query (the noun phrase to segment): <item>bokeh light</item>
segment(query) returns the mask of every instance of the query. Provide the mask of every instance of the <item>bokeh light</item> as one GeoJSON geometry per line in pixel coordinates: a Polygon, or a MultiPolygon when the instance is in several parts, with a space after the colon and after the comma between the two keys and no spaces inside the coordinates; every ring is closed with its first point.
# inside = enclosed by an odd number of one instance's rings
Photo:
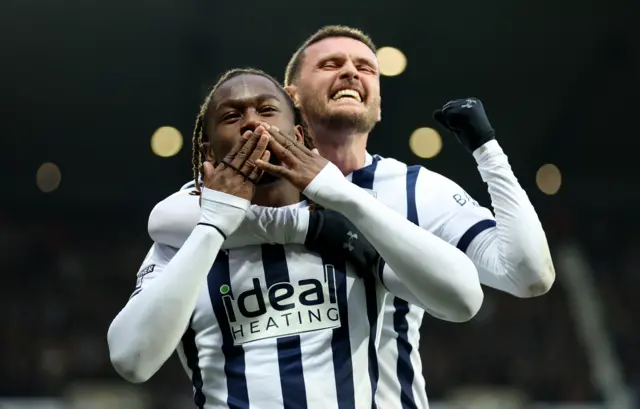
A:
{"type": "Polygon", "coordinates": [[[183,137],[179,130],[173,127],[168,126],[164,126],[157,129],[152,136],[151,141],[151,148],[154,154],[161,157],[170,157],[176,155],[181,149],[183,145],[183,137]]]}
{"type": "Polygon", "coordinates": [[[402,73],[406,68],[407,64],[407,60],[404,54],[400,50],[393,47],[383,47],[378,49],[377,54],[379,65],[380,74],[386,76],[396,76],[402,73]]]}
{"type": "Polygon", "coordinates": [[[562,178],[561,173],[559,169],[556,165],[552,164],[545,164],[537,171],[536,176],[536,183],[539,189],[544,193],[548,195],[555,195],[559,190],[561,186],[562,182],[562,178]]]}
{"type": "Polygon", "coordinates": [[[41,165],[38,169],[36,173],[36,182],[37,186],[42,192],[47,193],[51,192],[57,189],[61,182],[61,172],[59,168],[56,164],[50,162],[46,162],[41,165]]]}
{"type": "Polygon", "coordinates": [[[409,141],[410,148],[415,155],[421,158],[432,158],[439,154],[442,148],[442,139],[439,133],[434,128],[424,127],[415,130],[411,135],[409,141]]]}

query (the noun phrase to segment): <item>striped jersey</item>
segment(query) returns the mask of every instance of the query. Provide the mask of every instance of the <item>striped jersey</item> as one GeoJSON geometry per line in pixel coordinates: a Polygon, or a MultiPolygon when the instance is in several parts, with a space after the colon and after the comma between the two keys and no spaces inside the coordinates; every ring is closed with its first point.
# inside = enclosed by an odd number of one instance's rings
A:
{"type": "MultiPolygon", "coordinates": [[[[476,236],[487,229],[495,227],[496,223],[491,211],[478,205],[458,184],[443,176],[419,166],[410,166],[393,159],[367,153],[364,167],[347,176],[351,182],[368,191],[387,206],[406,217],[410,221],[457,247],[464,252],[476,236]]],[[[377,371],[377,386],[375,392],[375,402],[380,409],[429,409],[419,352],[420,328],[424,314],[424,310],[402,298],[390,295],[382,298],[383,302],[379,319],[379,338],[375,341],[378,365],[369,375],[375,380],[377,371]]],[[[185,185],[183,189],[193,188],[192,182],[185,185]]],[[[393,274],[386,267],[383,274],[393,274]]]]}
{"type": "MultiPolygon", "coordinates": [[[[393,159],[367,154],[366,166],[347,176],[353,183],[367,190],[379,200],[405,217],[410,221],[457,247],[464,252],[475,237],[483,231],[496,225],[492,212],[478,205],[458,184],[443,176],[419,166],[409,166],[393,159]]],[[[421,360],[419,353],[420,329],[424,313],[421,308],[391,294],[385,299],[381,332],[378,347],[379,378],[375,401],[380,409],[425,409],[429,407],[426,393],[421,360]]]]}
{"type": "MultiPolygon", "coordinates": [[[[311,253],[302,245],[281,245],[265,244],[222,251],[217,255],[178,351],[182,363],[193,382],[195,406],[199,408],[268,409],[349,409],[372,408],[377,379],[376,332],[386,292],[375,275],[360,279],[349,265],[328,262],[322,254],[311,253]]],[[[177,250],[165,245],[154,244],[139,273],[136,292],[144,291],[144,286],[161,272],[177,250]]]]}

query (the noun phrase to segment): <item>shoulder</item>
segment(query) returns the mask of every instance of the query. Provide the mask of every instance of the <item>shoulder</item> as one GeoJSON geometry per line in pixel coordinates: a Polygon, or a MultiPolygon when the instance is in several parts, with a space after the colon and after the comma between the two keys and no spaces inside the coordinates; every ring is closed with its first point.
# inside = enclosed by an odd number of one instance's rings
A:
{"type": "Polygon", "coordinates": [[[458,187],[458,184],[449,178],[444,176],[421,165],[411,165],[393,158],[386,158],[379,155],[373,155],[374,160],[376,167],[376,174],[383,177],[385,176],[404,175],[415,178],[417,184],[428,184],[431,189],[436,188],[458,187]]]}
{"type": "Polygon", "coordinates": [[[149,215],[148,226],[149,235],[154,241],[174,247],[180,247],[186,238],[191,232],[199,220],[200,214],[199,196],[191,194],[195,190],[193,187],[193,181],[190,188],[186,184],[181,190],[170,195],[156,204],[149,215]]]}

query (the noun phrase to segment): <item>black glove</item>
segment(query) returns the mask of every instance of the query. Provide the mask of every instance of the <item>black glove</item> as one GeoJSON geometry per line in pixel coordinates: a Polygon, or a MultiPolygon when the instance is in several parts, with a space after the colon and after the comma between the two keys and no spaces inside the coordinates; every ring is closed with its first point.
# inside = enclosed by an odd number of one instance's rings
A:
{"type": "Polygon", "coordinates": [[[361,277],[365,274],[370,274],[376,272],[381,258],[376,250],[345,216],[338,212],[325,209],[317,205],[312,205],[309,222],[307,235],[304,243],[306,248],[312,251],[321,253],[332,262],[348,261],[355,267],[357,274],[361,277]]]}
{"type": "Polygon", "coordinates": [[[488,142],[495,139],[495,132],[491,126],[484,109],[481,100],[474,98],[468,98],[450,101],[441,109],[434,111],[433,116],[440,124],[453,133],[462,145],[471,152],[488,142]]]}

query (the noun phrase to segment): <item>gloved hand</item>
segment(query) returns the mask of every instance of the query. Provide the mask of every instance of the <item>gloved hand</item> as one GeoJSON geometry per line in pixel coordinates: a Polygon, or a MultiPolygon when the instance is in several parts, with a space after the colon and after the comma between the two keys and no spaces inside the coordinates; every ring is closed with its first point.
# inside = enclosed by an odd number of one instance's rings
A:
{"type": "Polygon", "coordinates": [[[462,145],[471,152],[488,142],[495,139],[495,132],[491,126],[484,109],[481,100],[474,98],[467,98],[450,101],[441,109],[434,111],[433,116],[440,124],[453,133],[462,145]]]}
{"type": "Polygon", "coordinates": [[[326,257],[337,262],[344,260],[351,263],[360,277],[377,272],[380,256],[376,250],[345,216],[338,212],[325,209],[315,204],[310,207],[310,215],[307,236],[304,244],[307,249],[316,252],[321,253],[326,257]]]}

